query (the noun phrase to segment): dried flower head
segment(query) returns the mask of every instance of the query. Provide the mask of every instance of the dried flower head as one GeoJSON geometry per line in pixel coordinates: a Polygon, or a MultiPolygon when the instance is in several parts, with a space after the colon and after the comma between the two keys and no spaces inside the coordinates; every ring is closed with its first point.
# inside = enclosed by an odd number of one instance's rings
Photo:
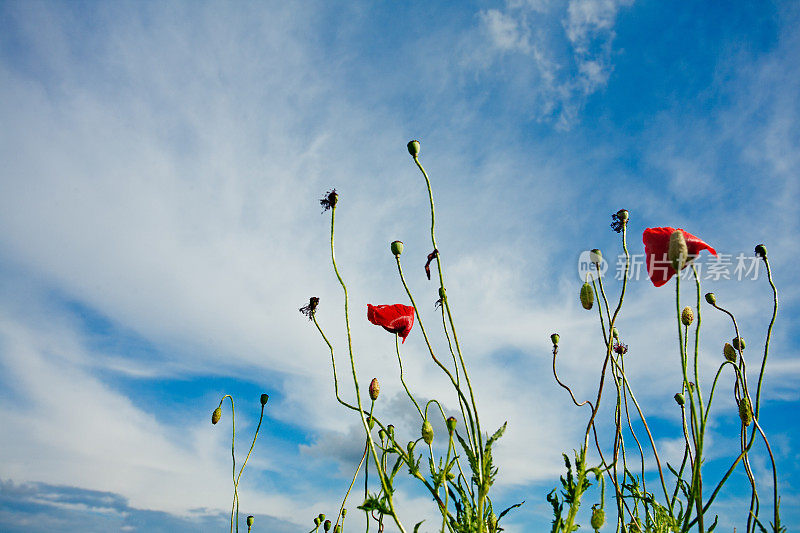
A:
{"type": "Polygon", "coordinates": [[[323,212],[335,207],[338,200],[338,195],[335,188],[325,193],[327,194],[320,200],[320,203],[323,208],[323,212]]]}
{"type": "Polygon", "coordinates": [[[308,304],[300,308],[299,311],[303,314],[307,316],[309,320],[313,319],[319,302],[319,297],[311,297],[308,304]]]}
{"type": "Polygon", "coordinates": [[[429,280],[431,279],[430,266],[431,261],[438,256],[438,251],[439,250],[435,249],[429,254],[428,254],[426,263],[425,264],[425,270],[428,281],[429,280]]]}
{"type": "Polygon", "coordinates": [[[612,214],[612,222],[611,227],[615,232],[620,233],[626,224],[629,217],[628,211],[624,209],[622,209],[617,212],[618,213],[612,214]]]}
{"type": "Polygon", "coordinates": [[[623,355],[626,354],[628,350],[628,346],[617,341],[614,345],[613,348],[614,352],[619,355],[623,355]]]}

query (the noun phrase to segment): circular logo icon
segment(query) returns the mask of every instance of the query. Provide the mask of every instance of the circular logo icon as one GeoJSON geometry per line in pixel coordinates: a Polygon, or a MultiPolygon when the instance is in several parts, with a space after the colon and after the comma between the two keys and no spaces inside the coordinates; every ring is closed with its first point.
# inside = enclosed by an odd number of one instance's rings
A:
{"type": "Polygon", "coordinates": [[[603,257],[593,251],[585,250],[579,255],[578,264],[578,273],[581,281],[587,281],[587,279],[602,277],[606,272],[609,266],[603,257]]]}

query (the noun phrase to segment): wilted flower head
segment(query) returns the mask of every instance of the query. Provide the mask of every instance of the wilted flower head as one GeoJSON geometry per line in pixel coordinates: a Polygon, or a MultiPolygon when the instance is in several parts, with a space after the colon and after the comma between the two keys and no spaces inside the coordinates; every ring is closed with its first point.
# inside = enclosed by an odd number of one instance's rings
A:
{"type": "Polygon", "coordinates": [[[314,317],[317,307],[319,303],[319,297],[311,297],[308,304],[300,308],[299,311],[303,314],[307,316],[310,321],[314,317]]]}
{"type": "Polygon", "coordinates": [[[368,320],[373,324],[381,326],[388,332],[398,334],[402,339],[402,343],[407,338],[414,324],[414,307],[408,306],[402,304],[384,305],[374,306],[368,303],[367,316],[368,320]]]}
{"type": "Polygon", "coordinates": [[[628,211],[624,209],[620,209],[618,212],[612,215],[612,222],[611,226],[614,231],[620,233],[627,222],[629,215],[628,211]]]}
{"type": "Polygon", "coordinates": [[[619,355],[624,355],[628,350],[628,346],[617,341],[614,345],[613,348],[614,352],[618,354],[619,355]]]}
{"type": "Polygon", "coordinates": [[[665,284],[677,271],[672,264],[674,259],[678,262],[683,254],[683,249],[679,238],[671,236],[679,231],[686,247],[685,259],[679,263],[680,268],[684,267],[703,250],[707,250],[714,255],[718,254],[712,247],[697,237],[683,230],[670,227],[658,227],[656,228],[647,228],[643,234],[643,241],[645,248],[648,274],[654,286],[659,287],[665,284]]]}
{"type": "Polygon", "coordinates": [[[335,207],[338,200],[338,195],[335,188],[325,193],[327,194],[319,201],[323,208],[323,212],[335,207]]]}

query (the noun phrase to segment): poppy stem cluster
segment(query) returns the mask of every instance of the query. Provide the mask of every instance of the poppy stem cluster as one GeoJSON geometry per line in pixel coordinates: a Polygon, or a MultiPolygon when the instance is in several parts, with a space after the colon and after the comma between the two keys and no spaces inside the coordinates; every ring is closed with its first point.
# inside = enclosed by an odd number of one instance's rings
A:
{"type": "MultiPolygon", "coordinates": [[[[441,256],[435,236],[435,209],[430,179],[419,161],[420,142],[411,140],[407,149],[425,180],[430,208],[432,252],[422,255],[427,280],[431,279],[431,266],[435,260],[438,279],[434,308],[441,312],[442,325],[452,361],[452,366],[438,357],[423,322],[420,311],[406,281],[400,258],[406,248],[401,241],[393,241],[390,246],[409,304],[367,304],[367,320],[393,335],[400,374],[400,384],[420,417],[416,437],[403,446],[393,425],[383,423],[374,411],[382,389],[377,378],[373,378],[369,387],[369,408],[361,395],[351,332],[348,290],[337,266],[334,243],[336,211],[340,204],[336,189],[327,192],[320,203],[331,216],[330,246],[332,266],[343,291],[345,325],[355,401],[344,401],[340,395],[334,348],[318,322],[319,298],[313,297],[300,311],[314,323],[330,352],[336,398],[340,404],[359,415],[365,435],[364,452],[342,503],[343,510],[356,478],[363,466],[365,481],[364,501],[358,508],[365,512],[367,524],[375,520],[382,531],[385,519],[391,519],[402,533],[407,531],[394,507],[395,477],[403,466],[426,489],[436,503],[442,518],[441,530],[454,532],[495,533],[500,532],[499,520],[517,504],[496,515],[488,494],[497,473],[491,458],[492,444],[503,435],[505,425],[484,442],[475,396],[447,297],[441,256]],[[404,377],[401,346],[411,334],[416,324],[432,361],[448,377],[455,393],[452,399],[461,414],[463,436],[459,432],[457,418],[449,415],[441,400],[431,399],[422,406],[404,377]],[[376,492],[370,490],[369,471],[377,473],[379,484],[376,492]],[[446,451],[435,439],[438,432],[447,435],[446,451]],[[428,455],[429,473],[419,466],[423,455],[428,455]],[[466,463],[456,451],[459,444],[468,458],[466,463]],[[427,453],[416,451],[421,442],[427,449],[427,453]]],[[[317,517],[315,527],[327,523],[317,517]]],[[[338,519],[333,529],[341,528],[338,519]]]]}
{"type": "MultiPolygon", "coordinates": [[[[745,343],[733,314],[719,305],[713,293],[705,294],[705,301],[731,319],[734,337],[730,343],[724,343],[723,353],[709,392],[704,395],[700,370],[700,337],[702,292],[697,270],[692,262],[703,249],[716,256],[716,250],[701,239],[683,230],[670,227],[646,228],[643,234],[648,273],[654,287],[661,287],[675,277],[675,302],[681,385],[674,398],[681,415],[681,437],[684,442],[683,458],[677,469],[663,463],[654,435],[625,371],[625,360],[641,352],[621,342],[617,322],[624,299],[630,261],[626,239],[629,214],[623,210],[613,216],[612,228],[621,233],[626,262],[619,299],[612,314],[601,276],[591,278],[581,286],[579,301],[584,309],[591,309],[597,293],[604,354],[596,398],[579,402],[572,390],[557,373],[556,363],[561,335],[552,334],[553,374],[558,385],[567,390],[576,407],[588,406],[590,413],[582,447],[576,454],[574,468],[565,454],[568,477],[562,478],[563,500],[553,490],[547,498],[555,510],[554,531],[569,533],[576,527],[575,518],[588,484],[583,481],[592,472],[598,479],[607,476],[614,491],[618,531],[712,531],[717,525],[717,516],[711,522],[712,504],[728,480],[740,464],[750,484],[750,505],[743,517],[748,533],[764,528],[759,516],[761,504],[751,460],[757,433],[763,442],[772,470],[772,531],[781,532],[777,468],[771,446],[759,421],[761,393],[771,334],[777,313],[778,299],[764,245],[757,246],[754,253],[764,261],[773,295],[773,306],[754,399],[749,385],[744,354],[745,343]],[[726,368],[732,371],[733,394],[740,421],[738,428],[740,450],[725,473],[712,485],[703,474],[709,418],[716,389],[726,368]],[[633,426],[640,423],[644,429],[657,470],[659,487],[654,490],[648,488],[645,467],[646,451],[633,426]],[[608,376],[611,380],[612,434],[611,444],[603,443],[608,433],[598,418],[608,376]],[[680,271],[688,267],[694,280],[695,308],[682,305],[680,271]],[[629,459],[632,450],[625,442],[632,437],[641,469],[635,474],[629,459]],[[672,476],[669,490],[665,466],[669,467],[672,476]],[[596,466],[588,467],[588,461],[596,455],[596,466]],[[635,408],[636,418],[631,417],[631,404],[635,408]]],[[[593,506],[592,526],[596,531],[605,519],[604,504],[601,492],[601,502],[593,506]]],[[[597,273],[601,272],[599,250],[592,250],[597,273]]]]}

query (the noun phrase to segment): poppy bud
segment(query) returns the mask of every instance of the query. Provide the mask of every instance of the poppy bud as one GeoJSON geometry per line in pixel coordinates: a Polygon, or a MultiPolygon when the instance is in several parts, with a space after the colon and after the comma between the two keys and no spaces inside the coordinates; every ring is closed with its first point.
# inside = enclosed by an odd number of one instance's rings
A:
{"type": "Polygon", "coordinates": [[[451,417],[447,418],[446,422],[447,428],[450,434],[452,435],[456,428],[457,423],[457,419],[451,416],[451,417]]]}
{"type": "Polygon", "coordinates": [[[684,326],[688,326],[692,324],[694,318],[694,314],[692,309],[688,305],[682,310],[681,317],[681,321],[684,326]]]}
{"type": "Polygon", "coordinates": [[[262,406],[266,405],[268,401],[269,397],[269,395],[267,394],[261,394],[260,398],[260,402],[262,406]]]}
{"type": "Polygon", "coordinates": [[[390,424],[386,428],[387,433],[389,437],[389,438],[393,439],[394,437],[394,426],[390,424]]]}
{"type": "Polygon", "coordinates": [[[560,337],[557,333],[553,333],[550,338],[554,346],[557,346],[559,342],[560,338],[560,337]]]}
{"type": "Polygon", "coordinates": [[[378,433],[380,440],[382,441],[386,440],[387,435],[384,429],[380,429],[378,433]]]}
{"type": "Polygon", "coordinates": [[[752,421],[753,416],[752,412],[752,408],[749,400],[746,396],[738,402],[739,414],[741,420],[744,426],[749,426],[752,421]]]}
{"type": "Polygon", "coordinates": [[[705,299],[708,303],[712,305],[716,305],[716,298],[714,293],[708,292],[710,293],[706,293],[705,298],[705,299]]]}
{"type": "Polygon", "coordinates": [[[218,423],[221,418],[222,412],[221,407],[218,407],[213,411],[211,420],[214,425],[218,423]]]}
{"type": "Polygon", "coordinates": [[[755,247],[755,255],[762,258],[762,259],[766,259],[767,255],[767,251],[765,246],[762,244],[760,244],[755,247]]]}
{"type": "Polygon", "coordinates": [[[628,211],[624,209],[620,209],[616,214],[617,218],[624,222],[628,220],[629,216],[629,212],[628,211]]]}
{"type": "Polygon", "coordinates": [[[366,417],[366,421],[368,425],[369,429],[373,429],[375,424],[375,423],[371,416],[367,415],[366,417]]]}
{"type": "Polygon", "coordinates": [[[673,396],[676,402],[679,406],[684,406],[685,404],[685,399],[682,393],[677,393],[673,396]]]}
{"type": "Polygon", "coordinates": [[[580,301],[584,309],[589,310],[592,308],[594,300],[594,295],[592,287],[586,281],[582,287],[580,293],[580,301]]]}
{"type": "Polygon", "coordinates": [[[253,524],[254,522],[254,516],[251,515],[247,517],[246,522],[249,529],[253,524]]]}
{"type": "Polygon", "coordinates": [[[341,512],[341,516],[344,517],[346,516],[347,512],[347,508],[342,508],[341,512]]]}
{"type": "Polygon", "coordinates": [[[688,247],[683,232],[679,230],[675,230],[670,236],[668,250],[668,258],[671,264],[676,271],[681,270],[685,265],[688,259],[688,247]]]}
{"type": "Polygon", "coordinates": [[[592,511],[591,520],[590,524],[593,529],[598,530],[604,525],[605,521],[605,514],[603,508],[598,507],[598,503],[592,506],[592,511]]]}
{"type": "Polygon", "coordinates": [[[326,516],[324,513],[320,513],[318,516],[319,522],[321,523],[325,520],[326,516]]]}
{"type": "Polygon", "coordinates": [[[433,428],[430,422],[426,418],[423,423],[421,431],[421,435],[425,443],[429,445],[431,444],[434,438],[434,433],[433,428]]]}
{"type": "Polygon", "coordinates": [[[370,383],[369,388],[369,393],[370,399],[374,401],[378,399],[380,388],[377,378],[373,378],[370,383]]]}
{"type": "Polygon", "coordinates": [[[733,347],[737,350],[743,351],[745,348],[745,342],[743,338],[741,337],[736,337],[732,339],[732,343],[733,347]]]}
{"type": "Polygon", "coordinates": [[[398,240],[399,241],[393,241],[390,246],[391,252],[396,256],[398,256],[402,254],[404,249],[404,245],[403,242],[398,240]]]}
{"type": "Polygon", "coordinates": [[[737,353],[733,346],[729,343],[725,343],[723,349],[723,354],[726,360],[735,363],[737,360],[737,353]]]}
{"type": "Polygon", "coordinates": [[[324,529],[326,532],[330,530],[332,524],[330,520],[325,520],[323,525],[324,529]]]}
{"type": "Polygon", "coordinates": [[[439,297],[442,299],[445,299],[446,297],[446,292],[444,287],[440,287],[438,290],[439,297]]]}
{"type": "Polygon", "coordinates": [[[602,260],[602,255],[601,250],[597,249],[592,249],[590,252],[590,260],[594,263],[600,263],[602,260]]]}
{"type": "Polygon", "coordinates": [[[336,525],[334,528],[334,533],[341,533],[342,530],[340,525],[336,525]]]}
{"type": "Polygon", "coordinates": [[[407,144],[407,148],[410,155],[415,158],[419,155],[420,151],[420,142],[417,140],[412,140],[407,144]]]}
{"type": "Polygon", "coordinates": [[[612,337],[617,340],[619,339],[619,335],[618,331],[616,327],[613,327],[612,330],[612,337]]]}
{"type": "Polygon", "coordinates": [[[313,523],[314,521],[315,526],[319,527],[318,526],[320,525],[321,521],[319,518],[320,517],[315,517],[313,523]]]}

